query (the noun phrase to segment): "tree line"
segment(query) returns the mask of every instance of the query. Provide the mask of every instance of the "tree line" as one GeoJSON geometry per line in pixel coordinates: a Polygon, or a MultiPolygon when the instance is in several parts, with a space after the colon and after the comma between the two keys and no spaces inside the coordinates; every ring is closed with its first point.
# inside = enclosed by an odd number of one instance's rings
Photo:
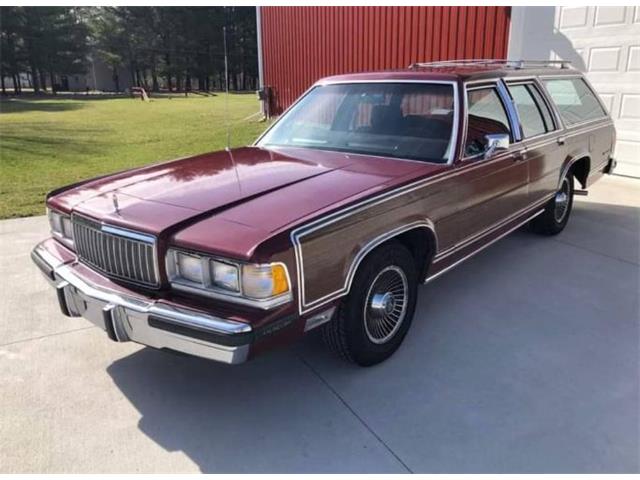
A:
{"type": "Polygon", "coordinates": [[[2,92],[6,93],[5,79],[10,79],[17,95],[21,93],[21,79],[26,73],[34,92],[55,91],[60,78],[88,73],[92,61],[100,60],[111,70],[114,91],[120,91],[127,85],[142,87],[150,91],[220,90],[224,88],[225,55],[224,42],[226,33],[229,85],[230,90],[247,90],[257,88],[258,81],[255,7],[0,7],[0,75],[2,79],[2,92]]]}

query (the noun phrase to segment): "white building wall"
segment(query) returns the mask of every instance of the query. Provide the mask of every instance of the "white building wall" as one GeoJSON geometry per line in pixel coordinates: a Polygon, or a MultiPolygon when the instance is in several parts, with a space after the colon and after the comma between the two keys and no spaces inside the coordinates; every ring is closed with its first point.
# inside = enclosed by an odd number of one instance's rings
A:
{"type": "Polygon", "coordinates": [[[640,178],[640,7],[627,6],[571,7],[512,7],[512,19],[508,55],[510,59],[570,60],[574,67],[584,72],[607,106],[615,122],[618,136],[615,153],[618,164],[616,173],[640,178]]]}

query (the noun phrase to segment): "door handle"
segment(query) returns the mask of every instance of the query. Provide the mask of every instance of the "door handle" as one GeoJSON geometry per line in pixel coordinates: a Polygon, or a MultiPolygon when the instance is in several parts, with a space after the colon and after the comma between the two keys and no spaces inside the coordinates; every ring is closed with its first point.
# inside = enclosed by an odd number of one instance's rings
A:
{"type": "Polygon", "coordinates": [[[557,138],[557,143],[560,145],[564,145],[566,140],[567,139],[563,136],[561,136],[557,138]]]}
{"type": "Polygon", "coordinates": [[[512,156],[515,161],[522,161],[526,160],[527,156],[527,154],[526,150],[522,149],[524,150],[514,151],[512,155],[512,156]]]}

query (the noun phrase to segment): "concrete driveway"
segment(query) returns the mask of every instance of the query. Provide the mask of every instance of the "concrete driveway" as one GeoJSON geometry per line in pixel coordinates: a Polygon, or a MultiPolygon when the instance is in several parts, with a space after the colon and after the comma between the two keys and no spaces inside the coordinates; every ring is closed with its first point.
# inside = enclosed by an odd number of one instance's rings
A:
{"type": "Polygon", "coordinates": [[[589,197],[578,197],[567,230],[555,238],[538,237],[525,232],[514,233],[421,290],[416,318],[405,343],[393,358],[379,366],[364,370],[341,362],[325,350],[317,334],[288,349],[235,368],[111,341],[83,319],[69,319],[59,314],[54,295],[28,258],[31,247],[48,233],[45,217],[0,221],[0,472],[575,472],[638,472],[640,468],[639,276],[640,181],[608,176],[593,187],[589,197]]]}

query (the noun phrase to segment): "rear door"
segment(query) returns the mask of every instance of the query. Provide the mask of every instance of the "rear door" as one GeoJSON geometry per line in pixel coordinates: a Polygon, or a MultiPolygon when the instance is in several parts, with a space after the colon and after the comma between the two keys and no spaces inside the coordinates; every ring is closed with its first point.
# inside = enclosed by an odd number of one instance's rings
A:
{"type": "Polygon", "coordinates": [[[537,82],[533,79],[507,81],[507,88],[517,112],[523,147],[526,151],[529,174],[529,203],[539,203],[557,191],[561,165],[566,153],[565,139],[560,135],[559,122],[554,117],[551,107],[547,103],[537,82]]]}

